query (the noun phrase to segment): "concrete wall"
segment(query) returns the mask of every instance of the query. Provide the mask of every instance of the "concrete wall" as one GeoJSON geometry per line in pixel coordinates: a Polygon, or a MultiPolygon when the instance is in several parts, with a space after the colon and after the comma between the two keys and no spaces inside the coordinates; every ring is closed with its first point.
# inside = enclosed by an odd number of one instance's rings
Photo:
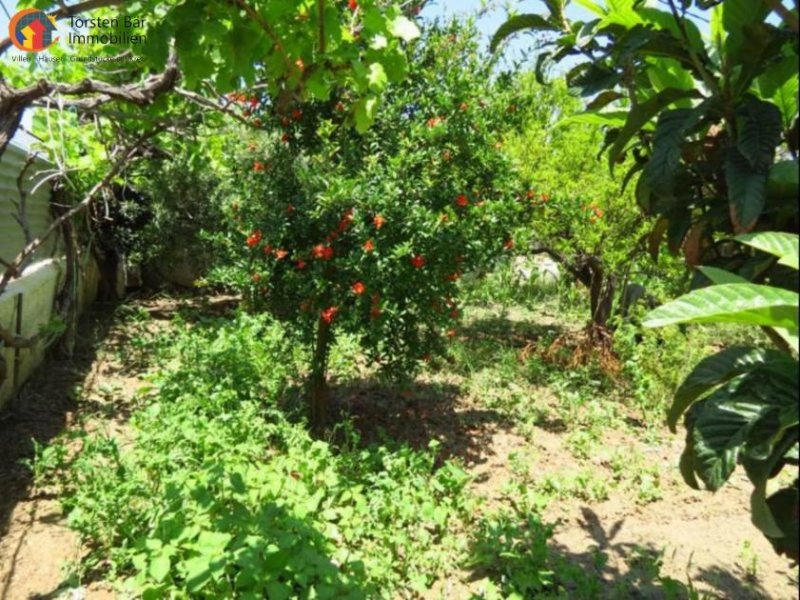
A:
{"type": "MultiPolygon", "coordinates": [[[[9,331],[29,337],[37,334],[40,328],[50,322],[52,314],[53,299],[58,288],[63,281],[63,262],[56,259],[48,259],[37,263],[27,270],[25,275],[9,284],[0,299],[0,326],[9,331]],[[17,329],[18,317],[21,308],[20,330],[17,329]]],[[[0,388],[0,407],[4,404],[33,372],[44,357],[45,348],[40,344],[36,347],[27,349],[0,348],[0,355],[5,363],[6,377],[0,388]]]]}
{"type": "MultiPolygon", "coordinates": [[[[13,333],[28,337],[35,335],[51,321],[55,296],[64,284],[65,270],[62,245],[56,234],[36,254],[33,261],[24,271],[22,276],[12,281],[0,296],[0,326],[13,333]]],[[[10,144],[0,159],[0,257],[10,262],[25,245],[25,236],[13,215],[17,212],[12,201],[19,201],[17,178],[27,159],[27,151],[10,144]]],[[[0,409],[16,394],[22,384],[33,374],[44,358],[46,350],[43,343],[31,349],[5,348],[0,341],[0,409]]],[[[50,206],[50,187],[46,184],[39,186],[36,192],[32,191],[51,165],[38,158],[25,173],[23,190],[27,191],[27,213],[30,230],[34,237],[42,233],[52,221],[50,206]]],[[[99,274],[93,260],[81,268],[83,274],[78,292],[78,306],[84,308],[95,299],[99,274]]]]}
{"type": "MultiPolygon", "coordinates": [[[[25,245],[25,238],[22,229],[13,216],[18,212],[13,202],[19,202],[20,196],[17,179],[28,158],[28,151],[10,143],[0,158],[0,257],[10,262],[25,245]]],[[[51,192],[50,186],[42,181],[54,167],[42,158],[38,158],[25,170],[22,188],[26,193],[26,212],[31,233],[35,236],[45,230],[51,221],[51,212],[49,203],[51,192]]],[[[46,259],[61,254],[56,234],[37,251],[34,259],[46,259]]]]}

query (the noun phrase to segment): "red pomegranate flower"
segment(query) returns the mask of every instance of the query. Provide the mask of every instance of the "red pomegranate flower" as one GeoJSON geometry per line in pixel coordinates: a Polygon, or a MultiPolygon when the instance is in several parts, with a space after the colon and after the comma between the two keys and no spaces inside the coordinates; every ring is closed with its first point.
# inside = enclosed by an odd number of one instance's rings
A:
{"type": "Polygon", "coordinates": [[[255,230],[247,237],[246,243],[248,247],[253,248],[257,246],[261,242],[262,238],[262,232],[259,230],[255,230]]]}
{"type": "Polygon", "coordinates": [[[339,308],[335,306],[331,306],[323,310],[321,314],[321,317],[324,322],[330,325],[336,317],[339,312],[339,308]]]}
{"type": "Polygon", "coordinates": [[[373,219],[373,224],[375,225],[376,229],[380,230],[386,223],[387,222],[385,218],[381,215],[379,214],[380,215],[376,215],[373,219]]]}
{"type": "Polygon", "coordinates": [[[306,268],[307,264],[304,260],[301,259],[296,261],[296,265],[297,269],[302,270],[306,268]]]}
{"type": "Polygon", "coordinates": [[[364,283],[360,281],[356,281],[352,286],[352,289],[355,294],[360,296],[361,295],[366,291],[366,287],[364,283]]]}
{"type": "Polygon", "coordinates": [[[469,202],[468,198],[465,194],[461,194],[456,198],[456,203],[458,206],[463,208],[468,206],[469,202]]]}
{"type": "Polygon", "coordinates": [[[289,253],[285,250],[284,249],[280,249],[275,252],[276,259],[278,260],[282,260],[287,257],[289,253]]]}
{"type": "Polygon", "coordinates": [[[326,260],[331,260],[334,254],[333,250],[330,246],[326,246],[322,244],[317,244],[312,250],[312,255],[317,259],[326,260]]]}
{"type": "Polygon", "coordinates": [[[303,114],[301,109],[295,108],[292,112],[292,118],[294,121],[298,121],[302,118],[302,114],[303,114]]]}
{"type": "Polygon", "coordinates": [[[504,248],[507,250],[511,250],[515,247],[515,243],[513,239],[509,239],[504,242],[504,248]]]}
{"type": "Polygon", "coordinates": [[[271,244],[267,244],[264,248],[264,254],[267,255],[273,253],[274,249],[274,248],[271,244]]]}
{"type": "Polygon", "coordinates": [[[412,266],[418,269],[423,268],[426,263],[426,259],[420,255],[416,255],[411,258],[411,262],[412,266]]]}
{"type": "Polygon", "coordinates": [[[363,245],[364,252],[371,253],[375,248],[374,242],[370,239],[368,239],[363,245]]]}
{"type": "Polygon", "coordinates": [[[265,167],[263,163],[260,161],[255,161],[252,168],[253,172],[259,173],[265,171],[265,167]]]}
{"type": "Polygon", "coordinates": [[[358,8],[358,4],[357,0],[348,0],[348,7],[351,12],[355,12],[358,8]]]}

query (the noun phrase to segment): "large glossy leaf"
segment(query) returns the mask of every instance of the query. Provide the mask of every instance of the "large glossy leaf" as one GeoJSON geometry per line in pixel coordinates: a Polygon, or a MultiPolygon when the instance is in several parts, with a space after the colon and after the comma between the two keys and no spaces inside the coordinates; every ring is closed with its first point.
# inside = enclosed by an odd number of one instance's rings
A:
{"type": "Polygon", "coordinates": [[[656,308],[646,315],[643,324],[647,327],[660,327],[682,323],[736,323],[785,328],[797,333],[798,294],[784,289],[761,285],[737,283],[733,284],[716,285],[693,291],[671,302],[656,308]]]}
{"type": "Polygon", "coordinates": [[[707,266],[701,266],[697,269],[713,283],[717,284],[744,283],[750,283],[747,279],[729,271],[707,266]]]}
{"type": "Polygon", "coordinates": [[[777,523],[767,503],[766,493],[767,481],[764,480],[756,484],[750,498],[751,507],[751,519],[753,524],[769,538],[780,538],[783,534],[781,529],[777,523]]]}
{"type": "Polygon", "coordinates": [[[800,556],[800,540],[799,535],[800,529],[798,505],[800,501],[797,482],[796,480],[793,487],[785,488],[771,495],[766,501],[767,507],[781,531],[782,536],[767,536],[777,554],[783,554],[796,562],[800,556]]]}
{"type": "Polygon", "coordinates": [[[799,239],[798,235],[782,232],[776,232],[760,232],[738,236],[737,241],[778,257],[779,263],[790,267],[796,269],[800,268],[798,264],[800,249],[799,239]]]}
{"type": "Polygon", "coordinates": [[[565,118],[559,121],[557,127],[578,123],[597,125],[612,127],[622,126],[625,122],[628,113],[624,111],[616,111],[602,112],[588,111],[565,118]]]}
{"type": "Polygon", "coordinates": [[[723,3],[722,24],[728,35],[725,41],[725,50],[733,61],[738,62],[740,58],[740,51],[745,41],[745,26],[752,23],[761,23],[770,11],[763,0],[727,0],[723,3]]]}
{"type": "Polygon", "coordinates": [[[756,485],[776,476],[780,469],[786,462],[792,451],[798,446],[798,429],[796,425],[785,429],[776,431],[779,437],[775,441],[768,456],[764,458],[756,459],[746,453],[741,459],[741,463],[749,479],[756,485]]]}
{"type": "MultiPolygon", "coordinates": [[[[654,8],[648,7],[637,8],[637,13],[642,17],[645,22],[654,24],[661,29],[669,31],[676,40],[683,40],[683,33],[671,13],[654,8]]],[[[693,21],[686,19],[683,24],[693,51],[703,54],[705,51],[701,33],[698,27],[693,21]]]]}
{"type": "Polygon", "coordinates": [[[773,162],[776,148],[781,138],[782,119],[780,110],[773,104],[748,95],[737,109],[737,147],[740,152],[757,172],[765,172],[773,162]]]}
{"type": "Polygon", "coordinates": [[[725,165],[725,172],[728,194],[731,219],[737,232],[748,232],[754,227],[763,211],[766,197],[767,171],[756,170],[737,148],[733,147],[729,149],[725,165]]]}
{"type": "Polygon", "coordinates": [[[675,432],[678,420],[685,411],[701,396],[712,389],[729,381],[734,378],[763,367],[772,362],[790,369],[795,368],[796,363],[785,355],[777,351],[768,349],[735,346],[708,357],[699,362],[677,390],[667,416],[667,422],[670,429],[675,432]]]}
{"type": "Polygon", "coordinates": [[[784,128],[788,129],[797,114],[798,106],[798,70],[799,66],[797,53],[789,51],[780,61],[773,64],[762,74],[756,80],[756,88],[762,99],[772,101],[780,110],[782,115],[784,128]]]}
{"type": "Polygon", "coordinates": [[[577,4],[599,16],[606,16],[606,10],[599,4],[593,0],[575,0],[576,4],[577,4]]]}
{"type": "Polygon", "coordinates": [[[580,94],[585,97],[588,97],[605,90],[613,88],[621,79],[621,74],[603,65],[592,63],[584,63],[574,68],[566,77],[570,89],[580,94]]]}
{"type": "Polygon", "coordinates": [[[521,31],[530,30],[558,31],[559,27],[546,19],[540,15],[534,14],[522,14],[511,17],[499,27],[492,37],[490,44],[490,51],[494,52],[503,41],[512,35],[521,31]]]}
{"type": "MultiPolygon", "coordinates": [[[[610,166],[612,170],[618,159],[632,137],[636,135],[642,128],[646,124],[667,107],[678,100],[698,96],[695,90],[668,88],[656,94],[646,101],[638,104],[630,110],[626,121],[610,150],[608,156],[610,166]]],[[[660,131],[656,129],[656,137],[660,131]]]]}
{"type": "Polygon", "coordinates": [[[734,380],[726,386],[717,390],[700,405],[696,420],[691,431],[694,454],[694,470],[709,491],[716,491],[722,487],[736,467],[738,456],[754,423],[772,408],[755,402],[734,400],[739,381],[734,380]]]}
{"type": "Polygon", "coordinates": [[[796,200],[800,194],[800,172],[797,158],[792,160],[784,160],[776,162],[771,168],[769,174],[767,184],[767,196],[772,199],[777,199],[796,200]]]}
{"type": "Polygon", "coordinates": [[[655,131],[655,136],[652,155],[645,169],[645,173],[650,189],[660,195],[671,195],[674,184],[674,178],[680,163],[682,145],[688,133],[702,118],[709,106],[707,102],[703,102],[691,109],[683,108],[663,111],[659,116],[655,131]]]}

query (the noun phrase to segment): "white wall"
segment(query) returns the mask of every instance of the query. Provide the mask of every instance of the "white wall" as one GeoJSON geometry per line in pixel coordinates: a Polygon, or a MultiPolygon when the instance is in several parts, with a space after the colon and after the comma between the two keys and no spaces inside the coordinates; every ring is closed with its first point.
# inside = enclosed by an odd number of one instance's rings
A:
{"type": "MultiPolygon", "coordinates": [[[[34,336],[51,321],[55,296],[64,284],[65,268],[62,244],[55,233],[34,256],[34,260],[24,271],[22,276],[12,281],[0,296],[0,325],[9,332],[27,337],[34,336]],[[17,317],[21,299],[21,329],[17,332],[17,317]]],[[[0,257],[10,263],[25,245],[25,237],[20,226],[13,216],[17,211],[12,201],[19,201],[17,178],[27,159],[27,151],[11,143],[0,158],[0,257]]],[[[0,409],[4,406],[43,361],[46,349],[42,343],[31,349],[15,349],[3,347],[0,341],[0,357],[5,364],[5,377],[0,377],[0,409]]],[[[36,193],[31,192],[51,165],[38,157],[27,170],[23,180],[23,188],[27,193],[27,213],[29,226],[33,237],[43,233],[52,221],[50,206],[50,185],[39,185],[36,193]]],[[[92,261],[86,269],[79,293],[78,303],[82,308],[95,299],[98,275],[92,261]]],[[[0,264],[0,273],[4,270],[0,264]]]]}

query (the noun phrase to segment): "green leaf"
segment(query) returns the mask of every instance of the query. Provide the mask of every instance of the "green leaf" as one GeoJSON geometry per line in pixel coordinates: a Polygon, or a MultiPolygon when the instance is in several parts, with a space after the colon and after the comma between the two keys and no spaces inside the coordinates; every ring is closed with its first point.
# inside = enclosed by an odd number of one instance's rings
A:
{"type": "Polygon", "coordinates": [[[767,172],[757,172],[737,148],[733,147],[729,149],[725,167],[725,171],[731,219],[737,232],[747,232],[754,227],[763,211],[766,198],[767,172]]]}
{"type": "Polygon", "coordinates": [[[777,524],[767,503],[766,494],[767,480],[765,479],[756,485],[751,495],[751,519],[753,524],[769,538],[779,538],[783,536],[781,529],[777,524]]]}
{"type": "Polygon", "coordinates": [[[388,82],[388,78],[385,69],[381,63],[376,62],[369,65],[367,78],[369,82],[370,89],[377,91],[382,91],[386,86],[388,82]]]}
{"type": "Polygon", "coordinates": [[[597,93],[605,90],[614,88],[621,79],[621,74],[616,71],[605,66],[595,63],[581,63],[566,75],[567,82],[570,88],[585,97],[591,96],[597,93]]]}
{"type": "Polygon", "coordinates": [[[786,328],[793,332],[797,331],[798,294],[784,289],[762,285],[740,284],[717,285],[693,291],[675,300],[653,310],[645,316],[643,324],[651,328],[684,323],[736,323],[786,328]]]}
{"type": "Polygon", "coordinates": [[[739,151],[748,161],[753,168],[759,172],[765,171],[772,164],[777,146],[780,142],[782,119],[780,111],[774,104],[757,99],[748,95],[736,110],[737,122],[737,147],[739,151]]]}
{"type": "Polygon", "coordinates": [[[506,39],[517,32],[525,30],[533,30],[560,31],[559,26],[555,25],[540,15],[534,14],[522,14],[511,17],[499,27],[492,37],[490,44],[490,51],[495,52],[500,44],[506,39]]]}
{"type": "Polygon", "coordinates": [[[164,554],[160,554],[151,561],[149,568],[149,574],[156,582],[160,583],[164,581],[169,573],[171,568],[170,557],[164,554]]]}
{"type": "Polygon", "coordinates": [[[400,15],[394,18],[388,25],[388,29],[391,34],[407,42],[416,39],[420,37],[420,31],[416,24],[405,16],[400,15]]]}
{"type": "Polygon", "coordinates": [[[367,131],[374,121],[378,105],[378,100],[373,97],[361,99],[354,104],[354,115],[356,126],[356,130],[360,133],[364,133],[367,131]]]}
{"type": "Polygon", "coordinates": [[[705,400],[695,406],[693,413],[696,417],[691,426],[691,433],[694,446],[694,463],[696,471],[709,490],[715,491],[723,485],[735,467],[739,456],[768,456],[776,435],[780,433],[781,423],[785,421],[797,423],[796,394],[797,382],[796,363],[784,368],[770,364],[768,369],[762,368],[738,377],[714,392],[705,400]]]}
{"type": "Polygon", "coordinates": [[[679,108],[662,112],[659,116],[655,131],[653,151],[644,173],[650,188],[659,195],[671,195],[674,185],[674,178],[680,164],[682,146],[688,132],[702,119],[709,105],[706,101],[691,109],[679,108]]]}
{"type": "Polygon", "coordinates": [[[604,17],[607,13],[603,7],[592,0],[575,0],[576,4],[577,4],[599,16],[604,17]]]}
{"type": "Polygon", "coordinates": [[[612,90],[607,90],[597,95],[594,99],[587,104],[586,109],[592,111],[597,111],[603,108],[609,104],[619,99],[624,98],[624,95],[619,92],[612,90]]]}
{"type": "Polygon", "coordinates": [[[800,268],[798,262],[800,251],[800,247],[798,235],[782,232],[759,232],[737,236],[736,240],[742,243],[755,248],[779,258],[779,263],[795,269],[800,268]]]}
{"type": "Polygon", "coordinates": [[[756,79],[755,86],[762,99],[771,101],[778,107],[782,114],[783,126],[786,130],[790,128],[793,120],[797,115],[798,107],[798,92],[800,81],[798,74],[798,55],[794,52],[790,52],[779,61],[773,64],[756,79]]]}
{"type": "Polygon", "coordinates": [[[767,537],[778,554],[784,554],[792,560],[797,561],[799,556],[800,539],[799,535],[800,529],[798,521],[798,505],[800,501],[800,495],[798,491],[797,480],[792,487],[781,489],[769,497],[766,502],[770,512],[779,528],[782,535],[778,537],[767,537]]]}
{"type": "Polygon", "coordinates": [[[685,411],[704,393],[737,377],[762,367],[771,361],[776,361],[780,363],[788,361],[791,366],[793,361],[780,352],[768,349],[734,346],[702,360],[698,363],[676,391],[672,404],[668,412],[667,421],[669,428],[675,433],[678,420],[685,411]]]}
{"type": "Polygon", "coordinates": [[[188,559],[182,563],[185,573],[187,587],[190,592],[194,593],[198,592],[207,584],[211,577],[209,558],[208,556],[201,556],[188,559]]]}
{"type": "Polygon", "coordinates": [[[694,448],[694,470],[709,491],[716,491],[722,487],[728,479],[736,466],[738,456],[754,423],[762,416],[767,409],[758,403],[733,400],[738,382],[734,381],[726,387],[717,390],[707,399],[698,405],[697,417],[691,432],[694,448]]]}
{"type": "Polygon", "coordinates": [[[728,35],[725,41],[725,50],[734,64],[742,59],[738,53],[746,40],[745,25],[763,22],[770,11],[763,0],[725,0],[722,9],[722,24],[728,35]]]}
{"type": "Polygon", "coordinates": [[[729,271],[707,266],[701,266],[697,269],[706,276],[712,283],[717,284],[740,283],[750,283],[747,279],[729,271]]]}
{"type": "Polygon", "coordinates": [[[796,199],[800,190],[800,173],[798,167],[798,159],[786,160],[776,162],[770,169],[767,184],[767,196],[770,198],[787,199],[796,199]]]}
{"type": "Polygon", "coordinates": [[[774,477],[786,463],[787,456],[797,447],[798,439],[798,427],[794,426],[787,429],[780,429],[772,432],[777,434],[776,438],[771,445],[771,451],[767,457],[757,459],[746,454],[740,460],[750,481],[755,485],[774,477]]]}
{"type": "Polygon", "coordinates": [[[624,125],[628,113],[623,111],[605,112],[600,112],[588,111],[586,112],[577,114],[563,119],[558,122],[558,126],[570,125],[577,123],[612,127],[624,125]]]}
{"type": "MultiPolygon", "coordinates": [[[[669,31],[676,40],[683,41],[683,34],[680,27],[671,13],[653,8],[647,7],[637,8],[637,13],[642,17],[645,22],[655,24],[661,29],[669,31]]],[[[695,52],[703,54],[705,51],[701,32],[695,23],[689,19],[683,19],[682,25],[686,30],[690,44],[695,52]]]]}
{"type": "Polygon", "coordinates": [[[698,96],[695,90],[668,88],[656,94],[645,102],[639,104],[632,108],[624,125],[609,152],[609,165],[612,170],[619,157],[632,137],[638,133],[643,127],[660,112],[671,104],[678,100],[698,96]]]}

